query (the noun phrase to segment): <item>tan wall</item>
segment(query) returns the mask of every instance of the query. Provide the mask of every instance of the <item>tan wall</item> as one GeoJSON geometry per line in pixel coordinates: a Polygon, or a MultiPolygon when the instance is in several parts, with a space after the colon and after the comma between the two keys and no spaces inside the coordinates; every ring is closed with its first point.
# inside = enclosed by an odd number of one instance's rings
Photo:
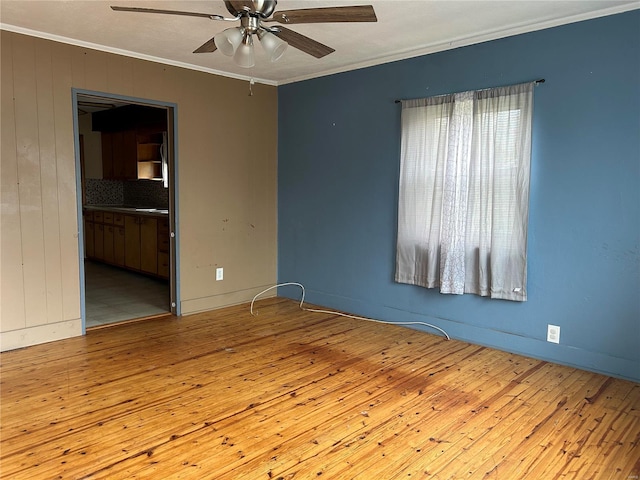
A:
{"type": "Polygon", "coordinates": [[[255,84],[253,97],[249,97],[247,82],[115,55],[1,31],[1,232],[0,349],[5,350],[81,334],[78,236],[72,100],[71,87],[173,103],[177,104],[178,144],[180,267],[182,314],[201,311],[250,300],[255,293],[276,281],[277,165],[277,88],[255,84]],[[215,282],[216,266],[225,267],[224,281],[215,282]]]}

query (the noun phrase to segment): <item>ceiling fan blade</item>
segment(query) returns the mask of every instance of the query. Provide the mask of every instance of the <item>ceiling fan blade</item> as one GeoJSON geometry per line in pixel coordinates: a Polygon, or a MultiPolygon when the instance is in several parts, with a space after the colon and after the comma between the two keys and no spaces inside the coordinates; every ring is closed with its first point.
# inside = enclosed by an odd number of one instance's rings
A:
{"type": "Polygon", "coordinates": [[[192,52],[194,53],[205,53],[214,52],[217,48],[214,42],[214,38],[212,38],[206,42],[197,49],[192,52]]]}
{"type": "Polygon", "coordinates": [[[310,38],[284,27],[274,27],[279,30],[272,32],[293,47],[317,58],[321,58],[335,51],[335,49],[322,44],[310,38]]]}
{"type": "Polygon", "coordinates": [[[275,12],[269,21],[276,21],[280,23],[287,24],[347,22],[377,22],[377,18],[374,10],[371,5],[364,5],[362,6],[350,6],[332,7],[286,10],[275,12]]]}
{"type": "Polygon", "coordinates": [[[138,7],[129,7],[111,6],[110,8],[115,11],[121,11],[143,13],[147,13],[166,14],[175,15],[190,16],[206,18],[216,20],[221,20],[224,18],[222,16],[215,14],[211,14],[195,12],[190,12],[170,10],[155,9],[138,7]]]}

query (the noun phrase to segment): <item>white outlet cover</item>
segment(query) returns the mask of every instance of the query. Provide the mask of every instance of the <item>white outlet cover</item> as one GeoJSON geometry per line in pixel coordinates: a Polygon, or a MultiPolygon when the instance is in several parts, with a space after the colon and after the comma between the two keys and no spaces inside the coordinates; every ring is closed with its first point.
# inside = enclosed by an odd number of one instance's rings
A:
{"type": "Polygon", "coordinates": [[[553,343],[559,344],[560,336],[560,326],[553,325],[549,324],[548,326],[547,337],[547,341],[553,343]]]}
{"type": "Polygon", "coordinates": [[[223,280],[223,269],[224,268],[220,267],[216,269],[216,281],[220,281],[223,280]]]}

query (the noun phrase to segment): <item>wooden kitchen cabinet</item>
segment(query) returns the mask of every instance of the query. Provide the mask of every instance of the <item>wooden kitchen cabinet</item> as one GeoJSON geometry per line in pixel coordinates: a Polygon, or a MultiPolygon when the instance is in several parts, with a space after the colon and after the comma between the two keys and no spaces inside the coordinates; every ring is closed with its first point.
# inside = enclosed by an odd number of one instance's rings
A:
{"type": "Polygon", "coordinates": [[[97,210],[85,213],[85,251],[87,258],[168,279],[169,275],[169,230],[167,218],[142,215],[128,214],[97,210]]]}
{"type": "Polygon", "coordinates": [[[138,179],[162,179],[162,156],[161,152],[163,141],[163,132],[147,133],[139,133],[136,136],[137,170],[138,179]]]}
{"type": "MultiPolygon", "coordinates": [[[[125,226],[114,226],[114,264],[120,266],[125,266],[125,226]]],[[[123,221],[124,223],[124,216],[122,216],[123,221]]]]}
{"type": "Polygon", "coordinates": [[[152,217],[141,217],[140,230],[141,254],[141,270],[148,273],[157,274],[157,259],[158,255],[157,244],[157,219],[152,217]]]}
{"type": "Polygon", "coordinates": [[[95,256],[94,244],[95,240],[94,229],[95,226],[93,220],[93,212],[86,212],[84,218],[84,228],[85,250],[85,257],[91,258],[95,256]]]}
{"type": "Polygon", "coordinates": [[[139,216],[125,215],[125,266],[133,269],[140,270],[140,233],[139,216]]]}
{"type": "Polygon", "coordinates": [[[102,163],[104,179],[124,180],[147,179],[162,179],[162,166],[161,151],[163,139],[163,133],[141,133],[135,130],[112,132],[102,132],[101,136],[102,142],[102,163]]]}
{"type": "Polygon", "coordinates": [[[120,213],[113,213],[113,241],[114,259],[113,263],[118,266],[125,266],[125,215],[120,213]]]}
{"type": "Polygon", "coordinates": [[[113,150],[113,133],[109,133],[103,132],[101,135],[101,151],[102,161],[103,179],[114,179],[113,150]]]}
{"type": "Polygon", "coordinates": [[[167,128],[167,112],[165,108],[137,105],[132,104],[92,113],[92,131],[113,132],[127,130],[134,130],[151,129],[157,131],[165,131],[167,128]]]}
{"type": "Polygon", "coordinates": [[[104,224],[100,223],[94,223],[94,257],[99,260],[104,260],[104,224]]]}
{"type": "Polygon", "coordinates": [[[148,273],[157,274],[157,219],[152,217],[125,215],[125,266],[148,273]]]}
{"type": "Polygon", "coordinates": [[[114,229],[113,225],[108,225],[104,224],[104,231],[103,244],[104,242],[103,251],[104,255],[103,256],[104,261],[110,263],[115,263],[114,244],[114,229]]]}
{"type": "Polygon", "coordinates": [[[137,165],[136,142],[136,135],[135,131],[120,131],[118,132],[103,132],[101,136],[102,142],[102,155],[103,179],[129,180],[138,178],[137,165]]]}
{"type": "Polygon", "coordinates": [[[98,212],[102,213],[103,229],[103,261],[110,263],[114,263],[114,243],[113,220],[113,212],[106,212],[98,212]]]}
{"type": "Polygon", "coordinates": [[[166,252],[158,252],[158,275],[163,278],[168,278],[170,273],[170,255],[166,252]]]}
{"type": "Polygon", "coordinates": [[[120,180],[144,178],[151,179],[162,179],[162,172],[161,151],[168,122],[167,110],[163,108],[137,105],[127,105],[115,108],[92,113],[92,130],[101,132],[102,146],[103,178],[120,180]]]}
{"type": "Polygon", "coordinates": [[[164,218],[158,220],[157,239],[157,248],[158,252],[157,256],[158,268],[158,275],[164,278],[169,278],[170,270],[170,237],[168,219],[164,218]]]}

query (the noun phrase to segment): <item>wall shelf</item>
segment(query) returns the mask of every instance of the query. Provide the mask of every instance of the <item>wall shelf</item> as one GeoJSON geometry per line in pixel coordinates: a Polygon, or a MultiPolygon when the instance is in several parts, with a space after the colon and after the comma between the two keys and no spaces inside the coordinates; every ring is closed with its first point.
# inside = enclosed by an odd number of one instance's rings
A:
{"type": "Polygon", "coordinates": [[[149,179],[162,180],[162,158],[161,153],[163,137],[162,131],[152,133],[138,133],[136,137],[138,179],[149,179]]]}

